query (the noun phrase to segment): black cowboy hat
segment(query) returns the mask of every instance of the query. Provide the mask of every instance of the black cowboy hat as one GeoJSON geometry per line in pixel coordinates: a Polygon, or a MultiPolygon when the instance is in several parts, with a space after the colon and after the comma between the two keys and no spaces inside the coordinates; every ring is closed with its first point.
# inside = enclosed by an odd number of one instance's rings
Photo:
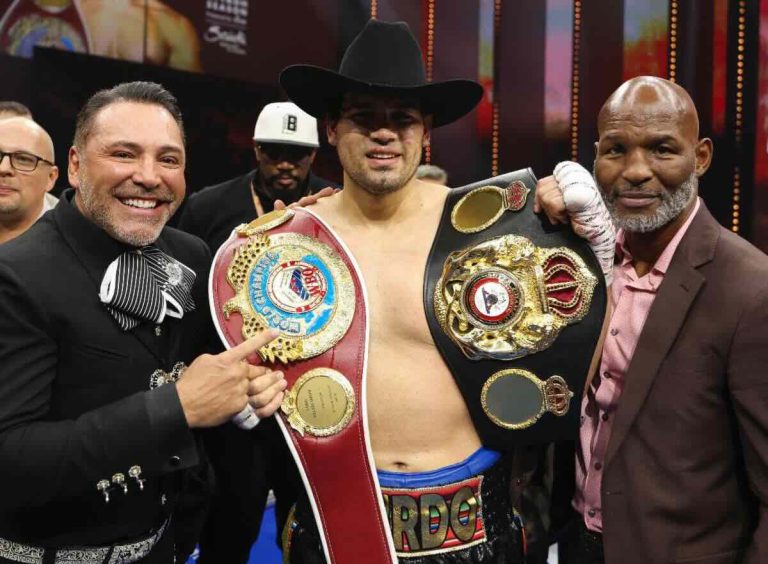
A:
{"type": "Polygon", "coordinates": [[[293,65],[286,68],[280,74],[280,83],[292,101],[309,114],[319,118],[338,105],[345,92],[369,92],[394,96],[410,96],[420,100],[422,113],[432,116],[432,126],[439,126],[455,121],[473,109],[482,97],[483,89],[478,83],[470,80],[455,80],[433,83],[427,83],[421,48],[405,22],[390,23],[371,19],[346,50],[338,72],[312,65],[293,65]]]}

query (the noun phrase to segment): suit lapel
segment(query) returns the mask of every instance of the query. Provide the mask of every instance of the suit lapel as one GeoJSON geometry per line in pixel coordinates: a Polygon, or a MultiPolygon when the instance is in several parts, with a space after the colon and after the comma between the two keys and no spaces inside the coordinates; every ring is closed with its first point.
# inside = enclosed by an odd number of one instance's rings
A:
{"type": "Polygon", "coordinates": [[[659,367],[676,337],[685,320],[686,315],[704,280],[703,276],[693,268],[681,261],[673,261],[653,303],[625,377],[625,386],[621,396],[606,456],[607,463],[622,441],[640,409],[656,376],[659,367]]]}
{"type": "Polygon", "coordinates": [[[660,366],[674,342],[685,321],[687,313],[706,279],[697,268],[712,259],[719,235],[719,226],[702,202],[697,214],[683,238],[672,260],[652,306],[642,331],[625,377],[625,386],[621,396],[606,454],[606,464],[610,461],[621,445],[639,412],[657,375],[660,366]]]}

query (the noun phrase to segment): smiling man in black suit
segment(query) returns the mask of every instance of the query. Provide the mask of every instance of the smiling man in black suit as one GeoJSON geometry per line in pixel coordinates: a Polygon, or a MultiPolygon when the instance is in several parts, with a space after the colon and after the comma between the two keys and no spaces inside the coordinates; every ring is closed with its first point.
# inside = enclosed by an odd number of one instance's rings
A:
{"type": "Polygon", "coordinates": [[[192,429],[215,426],[248,409],[267,418],[282,401],[283,375],[244,361],[275,336],[267,332],[219,355],[198,355],[207,348],[211,334],[206,291],[210,254],[202,240],[164,226],[183,198],[185,158],[183,126],[175,98],[156,83],[126,83],[93,95],[81,111],[69,160],[69,182],[74,189],[66,192],[58,206],[22,235],[0,248],[0,425],[0,562],[174,563],[176,550],[191,549],[177,534],[184,516],[175,510],[184,481],[201,460],[192,429]]]}

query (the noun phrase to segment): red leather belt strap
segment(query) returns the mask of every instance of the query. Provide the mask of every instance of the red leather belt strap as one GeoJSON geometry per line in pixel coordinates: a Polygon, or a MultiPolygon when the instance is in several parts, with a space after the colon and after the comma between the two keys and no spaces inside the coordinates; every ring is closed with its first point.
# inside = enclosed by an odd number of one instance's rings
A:
{"type": "MultiPolygon", "coordinates": [[[[365,393],[368,335],[368,321],[365,289],[358,267],[344,245],[318,217],[306,210],[298,209],[290,220],[264,233],[268,236],[284,233],[298,233],[306,235],[328,246],[340,256],[352,275],[356,299],[354,315],[349,328],[338,343],[329,350],[314,357],[285,365],[278,363],[271,366],[284,372],[290,390],[300,376],[315,368],[331,368],[343,374],[349,381],[354,392],[355,406],[351,421],[340,431],[330,436],[314,436],[308,432],[302,435],[292,428],[285,414],[279,411],[278,421],[300,471],[314,512],[328,562],[335,564],[356,564],[363,561],[369,564],[389,564],[397,561],[381,496],[367,432],[365,393]]],[[[219,334],[228,348],[243,341],[243,316],[236,314],[224,315],[223,307],[236,293],[227,280],[227,271],[234,258],[236,249],[249,241],[248,237],[233,234],[216,254],[209,284],[212,311],[219,334]]]]}

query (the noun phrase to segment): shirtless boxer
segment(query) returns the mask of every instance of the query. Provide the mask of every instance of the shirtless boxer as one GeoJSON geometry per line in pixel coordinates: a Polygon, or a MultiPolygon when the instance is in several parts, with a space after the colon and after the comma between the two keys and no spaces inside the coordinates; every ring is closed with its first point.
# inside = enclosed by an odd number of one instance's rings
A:
{"type": "MultiPolygon", "coordinates": [[[[284,70],[280,82],[295,103],[314,116],[327,118],[328,142],[336,148],[344,171],[343,191],[318,201],[312,208],[346,242],[366,281],[370,323],[370,345],[367,368],[368,419],[374,458],[382,489],[413,487],[439,495],[441,486],[483,476],[475,498],[482,507],[484,539],[463,538],[460,530],[452,531],[462,542],[425,547],[424,527],[407,534],[408,547],[394,534],[398,555],[408,552],[408,562],[523,562],[522,534],[509,498],[510,456],[484,448],[459,389],[432,339],[423,307],[424,269],[449,191],[447,187],[417,180],[414,175],[433,128],[451,122],[472,110],[482,94],[480,86],[470,81],[425,84],[420,49],[406,25],[371,21],[351,45],[343,59],[340,73],[299,65],[284,70]]],[[[291,563],[323,562],[323,554],[308,504],[299,502],[290,542],[291,563]]],[[[603,241],[603,251],[612,252],[612,241],[603,241]]],[[[596,217],[606,220],[603,208],[596,217]]]]}

